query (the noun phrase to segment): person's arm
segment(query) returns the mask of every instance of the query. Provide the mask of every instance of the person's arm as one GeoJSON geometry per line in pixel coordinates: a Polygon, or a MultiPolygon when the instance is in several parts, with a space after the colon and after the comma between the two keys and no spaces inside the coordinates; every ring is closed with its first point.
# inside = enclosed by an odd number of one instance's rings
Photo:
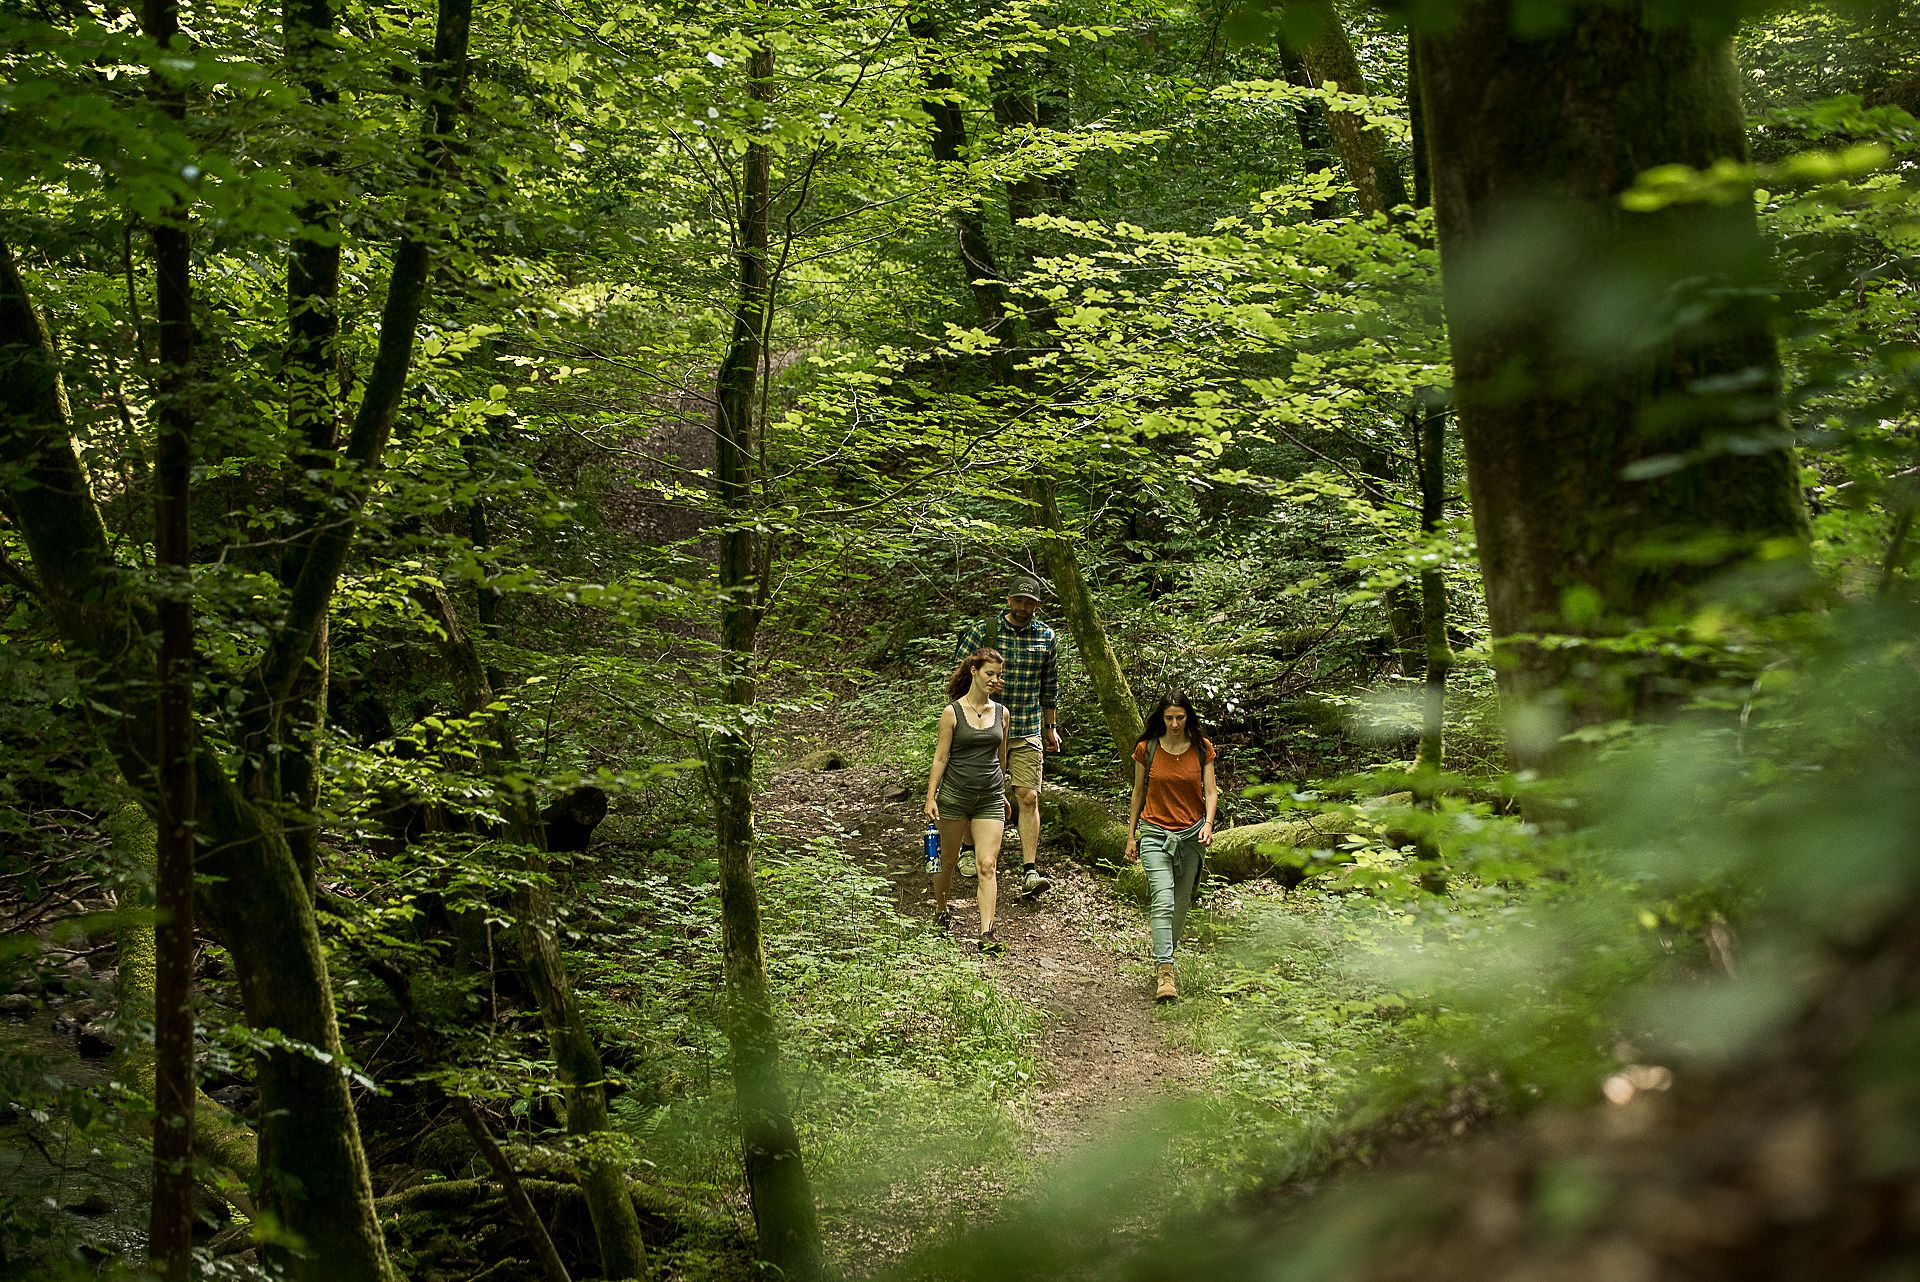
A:
{"type": "Polygon", "coordinates": [[[1137,862],[1139,858],[1137,829],[1144,800],[1145,764],[1136,759],[1132,793],[1129,810],[1128,835],[1125,854],[1129,862],[1137,862]]]}
{"type": "Polygon", "coordinates": [[[975,653],[985,642],[985,626],[980,620],[971,624],[959,635],[953,661],[957,663],[975,653]]]}
{"type": "Polygon", "coordinates": [[[1203,846],[1209,846],[1213,837],[1213,825],[1217,809],[1218,795],[1214,758],[1214,754],[1210,754],[1204,763],[1203,772],[1205,811],[1205,820],[1198,836],[1199,843],[1203,846]]]}
{"type": "MultiPolygon", "coordinates": [[[[1003,784],[1010,784],[1008,765],[1010,750],[1010,713],[1005,707],[995,703],[995,714],[1000,730],[999,763],[1003,784]]],[[[1013,814],[1013,802],[1010,794],[1003,787],[1003,801],[1004,821],[1011,822],[1013,814]]]]}
{"type": "Polygon", "coordinates": [[[955,725],[953,706],[949,705],[942,711],[939,727],[937,745],[932,764],[925,803],[925,814],[928,820],[937,822],[940,818],[936,797],[938,788],[948,762],[955,725]]]}
{"type": "Polygon", "coordinates": [[[1040,679],[1040,699],[1043,721],[1043,743],[1047,752],[1059,752],[1061,743],[1057,723],[1058,676],[1055,645],[1049,645],[1043,660],[1040,679]]]}

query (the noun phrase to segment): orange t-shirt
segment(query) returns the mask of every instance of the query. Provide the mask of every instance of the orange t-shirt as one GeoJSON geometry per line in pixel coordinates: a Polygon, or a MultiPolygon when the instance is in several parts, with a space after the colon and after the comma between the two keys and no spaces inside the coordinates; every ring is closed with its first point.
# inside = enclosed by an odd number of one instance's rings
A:
{"type": "MultiPolygon", "coordinates": [[[[1205,816],[1203,767],[1213,758],[1214,748],[1210,740],[1204,740],[1175,755],[1162,746],[1156,750],[1140,817],[1170,831],[1181,831],[1198,824],[1205,816]]],[[[1147,745],[1143,742],[1136,745],[1132,758],[1145,765],[1147,745]]]]}

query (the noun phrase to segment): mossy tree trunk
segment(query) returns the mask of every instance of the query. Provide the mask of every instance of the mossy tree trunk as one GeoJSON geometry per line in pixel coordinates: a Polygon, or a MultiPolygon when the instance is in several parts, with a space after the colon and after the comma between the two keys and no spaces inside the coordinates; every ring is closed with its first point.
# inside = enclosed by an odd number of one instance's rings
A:
{"type": "MultiPolygon", "coordinates": [[[[325,956],[304,870],[288,839],[273,761],[295,748],[284,713],[312,654],[389,436],[406,378],[429,275],[430,244],[411,229],[397,245],[375,353],[347,442],[329,462],[329,519],[313,534],[260,660],[244,675],[243,750],[231,775],[225,758],[196,744],[192,757],[200,872],[199,908],[233,956],[247,1022],[284,1040],[256,1060],[261,1107],[257,1209],[284,1229],[287,1238],[264,1249],[272,1264],[293,1280],[388,1282],[392,1274],[373,1208],[371,1183],[347,1079],[325,956]]],[[[57,353],[8,246],[0,245],[0,457],[26,481],[6,494],[7,511],[24,538],[58,634],[92,691],[87,706],[94,730],[151,813],[160,806],[150,773],[160,725],[153,642],[157,619],[138,582],[115,558],[75,444],[57,353]]],[[[406,227],[418,228],[423,201],[447,182],[458,103],[465,92],[471,0],[442,0],[432,52],[421,82],[428,104],[421,142],[419,193],[408,201],[406,227]]]]}
{"type": "Polygon", "coordinates": [[[1107,634],[1060,517],[1054,488],[1050,481],[1037,480],[1029,484],[1029,493],[1047,537],[1041,551],[1081,661],[1097,698],[1111,741],[1122,759],[1129,757],[1142,732],[1141,714],[1124,671],[1110,645],[1107,634]]]}
{"type": "MultiPolygon", "coordinates": [[[[1318,97],[1302,102],[1295,114],[1296,133],[1302,156],[1302,166],[1305,173],[1317,173],[1332,167],[1336,157],[1326,103],[1318,97]]],[[[1283,78],[1300,89],[1318,87],[1295,45],[1283,31],[1279,46],[1279,60],[1283,78]]],[[[1338,207],[1333,196],[1321,196],[1312,201],[1311,212],[1315,218],[1333,217],[1338,207]]]]}
{"type": "MultiPolygon", "coordinates": [[[[211,1172],[221,1184],[220,1191],[251,1217],[254,1203],[246,1191],[258,1183],[258,1140],[250,1128],[216,1101],[196,1090],[193,1115],[195,1159],[198,1169],[211,1172]],[[224,1184],[229,1179],[239,1182],[240,1190],[224,1184]]],[[[150,925],[122,923],[116,934],[116,1018],[123,1031],[154,1017],[156,974],[155,932],[150,925]]],[[[152,818],[137,804],[129,802],[113,813],[108,824],[120,868],[145,872],[150,879],[157,864],[157,832],[152,818]]],[[[124,1034],[117,1046],[114,1073],[124,1086],[150,1099],[155,1093],[155,1063],[151,1043],[124,1034]]]]}
{"type": "MultiPolygon", "coordinates": [[[[1129,754],[1140,733],[1140,714],[1124,670],[1112,650],[1071,536],[1061,519],[1055,482],[1041,470],[1024,487],[1041,536],[1041,557],[1080,659],[1095,690],[1109,734],[1121,755],[1129,754]]],[[[954,214],[962,269],[966,272],[983,331],[1001,339],[994,356],[994,370],[1000,383],[1030,396],[1037,394],[1030,375],[1016,367],[1009,345],[1024,336],[1047,342],[1057,318],[1046,306],[1024,318],[1014,304],[976,206],[963,206],[954,214]]],[[[933,122],[929,149],[940,164],[958,164],[970,150],[956,87],[945,71],[929,70],[923,107],[933,122]]],[[[1061,114],[1066,94],[1061,89],[1039,90],[1009,79],[996,86],[994,111],[1001,124],[1017,127],[1040,125],[1043,110],[1061,114]]],[[[1056,199],[1054,192],[1036,178],[1007,184],[1009,215],[1016,223],[1056,199]]],[[[928,56],[937,31],[922,17],[910,25],[924,59],[928,56]]],[[[1058,76],[1061,68],[1049,64],[1048,73],[1058,76]]]]}
{"type": "MultiPolygon", "coordinates": [[[[1511,4],[1477,0],[1443,33],[1418,36],[1417,69],[1430,157],[1461,433],[1503,694],[1551,728],[1647,711],[1685,688],[1670,670],[1581,648],[1524,644],[1535,631],[1599,635],[1679,622],[1707,583],[1763,553],[1794,565],[1806,533],[1795,460],[1774,407],[1780,366],[1775,338],[1755,298],[1764,294],[1765,258],[1748,200],[1634,212],[1620,200],[1640,172],[1666,163],[1700,167],[1745,157],[1743,115],[1727,36],[1690,23],[1655,20],[1643,4],[1576,6],[1553,32],[1516,35],[1511,4]],[[1641,281],[1635,298],[1613,298],[1602,329],[1578,281],[1641,281]],[[1553,247],[1526,272],[1528,245],[1553,247]],[[1501,286],[1494,288],[1487,267],[1499,259],[1501,286]]],[[[1511,743],[1519,761],[1546,760],[1554,746],[1551,732],[1511,743]]]]}
{"type": "MultiPolygon", "coordinates": [[[[515,935],[524,973],[537,1001],[566,1106],[568,1134],[581,1142],[580,1177],[601,1258],[603,1276],[612,1279],[642,1279],[648,1276],[648,1261],[638,1219],[627,1191],[624,1164],[603,1138],[612,1130],[603,1061],[580,1009],[559,942],[559,925],[548,873],[544,833],[532,795],[521,790],[500,798],[507,819],[505,837],[523,854],[525,874],[514,894],[515,935]]],[[[420,601],[438,625],[436,638],[465,714],[479,717],[496,702],[489,672],[444,587],[421,588],[420,601]]],[[[492,747],[480,749],[481,768],[492,776],[517,759],[513,729],[504,712],[491,717],[492,747]]]]}
{"type": "MultiPolygon", "coordinates": [[[[746,151],[737,221],[738,289],[731,339],[718,374],[716,404],[716,482],[724,525],[720,539],[719,579],[722,595],[720,677],[731,720],[712,735],[707,761],[715,804],[727,1001],[726,1029],[733,1068],[743,1160],[761,1257],[783,1277],[810,1282],[823,1273],[816,1209],[780,1068],[780,1041],[766,976],[754,871],[753,738],[751,719],[757,696],[754,651],[767,596],[769,547],[756,533],[756,498],[761,462],[757,393],[773,299],[769,251],[772,200],[772,150],[766,143],[752,142],[746,151]]],[[[762,46],[750,56],[750,94],[763,110],[771,105],[775,54],[762,46]]]]}
{"type": "MultiPolygon", "coordinates": [[[[1363,216],[1388,213],[1407,202],[1405,181],[1397,162],[1387,149],[1382,135],[1359,113],[1330,109],[1325,111],[1326,124],[1356,194],[1356,203],[1363,216]]],[[[1330,83],[1343,94],[1364,95],[1370,92],[1351,41],[1331,0],[1288,0],[1284,5],[1290,31],[1299,33],[1296,52],[1310,87],[1323,88],[1330,83]]]]}

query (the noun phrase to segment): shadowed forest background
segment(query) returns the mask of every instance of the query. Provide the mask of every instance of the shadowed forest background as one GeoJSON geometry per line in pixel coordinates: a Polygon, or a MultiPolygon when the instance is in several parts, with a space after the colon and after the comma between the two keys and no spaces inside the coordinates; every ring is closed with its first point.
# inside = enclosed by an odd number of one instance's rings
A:
{"type": "Polygon", "coordinates": [[[1803,1279],[1920,1277],[1920,594],[1912,574],[1920,483],[1920,14],[1894,0],[1789,5],[1720,0],[1066,0],[719,8],[622,0],[289,0],[277,12],[214,0],[17,0],[0,12],[0,1278],[269,1277],[331,1282],[802,1278],[1803,1279]],[[956,637],[1033,574],[1061,639],[1063,753],[1048,757],[1042,856],[1056,890],[1006,909],[1008,956],[982,957],[934,924],[919,815],[956,637]],[[1148,704],[1183,689],[1220,747],[1221,821],[1171,1007],[1152,1005],[1140,872],[1123,861],[1129,754],[1148,704]]]}

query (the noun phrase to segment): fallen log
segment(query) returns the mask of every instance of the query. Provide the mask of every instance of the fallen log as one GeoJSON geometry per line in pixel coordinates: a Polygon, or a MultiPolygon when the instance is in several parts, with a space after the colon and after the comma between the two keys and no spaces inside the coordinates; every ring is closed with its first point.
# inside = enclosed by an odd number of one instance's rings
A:
{"type": "MultiPolygon", "coordinates": [[[[1332,811],[1299,818],[1217,829],[1208,856],[1208,873],[1232,884],[1266,876],[1290,888],[1305,880],[1314,862],[1310,852],[1334,851],[1343,839],[1369,826],[1369,819],[1391,820],[1387,812],[1375,816],[1363,812],[1332,811]]],[[[1081,863],[1115,873],[1117,889],[1137,899],[1144,899],[1144,878],[1125,859],[1127,829],[1123,817],[1109,800],[1065,787],[1047,785],[1043,819],[1081,863]]],[[[1410,794],[1400,793],[1381,798],[1377,806],[1396,807],[1409,800],[1410,794]]],[[[1382,839],[1399,845],[1391,830],[1382,839]]]]}

